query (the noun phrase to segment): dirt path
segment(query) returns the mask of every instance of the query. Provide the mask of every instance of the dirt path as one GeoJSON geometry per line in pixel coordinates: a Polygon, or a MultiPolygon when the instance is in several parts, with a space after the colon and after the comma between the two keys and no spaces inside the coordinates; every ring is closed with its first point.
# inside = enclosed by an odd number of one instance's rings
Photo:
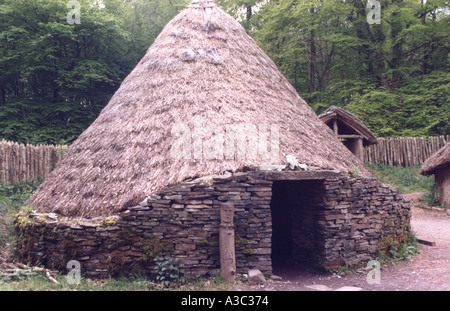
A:
{"type": "Polygon", "coordinates": [[[367,270],[356,274],[342,277],[325,275],[319,275],[308,271],[282,273],[283,280],[279,281],[270,281],[267,285],[247,287],[244,289],[300,291],[335,290],[390,291],[450,291],[450,216],[444,212],[429,211],[418,208],[418,202],[419,194],[412,194],[407,196],[413,206],[411,223],[412,229],[417,238],[435,242],[435,246],[420,245],[420,254],[415,255],[411,260],[400,262],[394,265],[383,267],[380,273],[380,284],[368,284],[367,279],[367,270]]]}

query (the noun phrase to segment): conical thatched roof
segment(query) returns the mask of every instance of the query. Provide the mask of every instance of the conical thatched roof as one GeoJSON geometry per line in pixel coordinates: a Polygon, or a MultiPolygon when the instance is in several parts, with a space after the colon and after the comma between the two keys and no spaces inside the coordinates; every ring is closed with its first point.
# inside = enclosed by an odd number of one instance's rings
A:
{"type": "Polygon", "coordinates": [[[339,142],[328,127],[318,119],[314,112],[301,98],[279,71],[275,65],[246,33],[239,23],[223,11],[211,0],[195,0],[166,26],[144,57],[126,79],[96,120],[69,148],[66,154],[54,170],[28,202],[39,211],[57,212],[67,216],[78,216],[89,217],[113,214],[138,203],[152,193],[156,193],[163,187],[191,178],[256,167],[269,161],[260,158],[228,159],[189,159],[175,157],[171,149],[177,141],[177,125],[185,125],[194,130],[196,118],[202,118],[204,136],[212,136],[208,125],[214,124],[213,128],[233,124],[275,125],[279,127],[279,153],[278,164],[283,164],[285,155],[295,154],[299,162],[323,168],[353,172],[355,165],[359,167],[359,176],[371,176],[358,159],[339,142]]]}
{"type": "Polygon", "coordinates": [[[422,165],[420,170],[420,174],[425,175],[430,175],[434,174],[437,170],[442,169],[448,167],[450,167],[450,142],[447,142],[445,145],[428,158],[425,161],[422,165]]]}

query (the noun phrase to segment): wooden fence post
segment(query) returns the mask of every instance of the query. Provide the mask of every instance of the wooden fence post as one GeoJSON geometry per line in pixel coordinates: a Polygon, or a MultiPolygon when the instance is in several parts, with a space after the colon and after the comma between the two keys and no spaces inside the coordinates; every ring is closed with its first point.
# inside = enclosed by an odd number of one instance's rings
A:
{"type": "Polygon", "coordinates": [[[233,221],[234,217],[234,208],[233,204],[229,203],[224,203],[220,205],[220,215],[221,219],[219,235],[220,262],[221,266],[221,275],[226,282],[235,282],[236,274],[235,247],[235,242],[234,225],[233,221]]]}
{"type": "Polygon", "coordinates": [[[44,145],[34,146],[27,144],[26,145],[13,142],[2,141],[0,143],[0,182],[13,184],[22,181],[40,179],[47,177],[54,167],[55,163],[61,158],[57,147],[50,145],[44,145]]]}
{"type": "Polygon", "coordinates": [[[398,165],[405,166],[420,165],[429,157],[448,142],[450,141],[450,135],[431,137],[414,137],[392,138],[378,138],[378,144],[366,147],[364,151],[364,161],[373,164],[398,165]]]}

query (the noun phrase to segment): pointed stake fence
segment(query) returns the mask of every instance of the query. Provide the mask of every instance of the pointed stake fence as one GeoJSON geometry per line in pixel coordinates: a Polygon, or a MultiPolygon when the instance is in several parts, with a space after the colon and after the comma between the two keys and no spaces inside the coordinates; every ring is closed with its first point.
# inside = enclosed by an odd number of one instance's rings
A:
{"type": "Polygon", "coordinates": [[[450,135],[444,136],[421,137],[409,138],[378,138],[378,144],[367,147],[364,151],[364,163],[379,164],[402,166],[406,166],[421,165],[425,160],[450,141],[450,135]]]}
{"type": "MultiPolygon", "coordinates": [[[[42,145],[37,146],[20,144],[14,142],[0,141],[0,182],[14,184],[21,181],[30,180],[45,179],[65,152],[68,146],[42,145]]],[[[420,165],[430,156],[450,141],[450,135],[444,136],[423,137],[409,138],[378,138],[378,144],[370,146],[364,149],[364,163],[407,166],[416,165],[420,165]]]]}
{"type": "Polygon", "coordinates": [[[5,183],[15,184],[22,181],[32,180],[45,179],[65,152],[67,146],[41,145],[38,146],[19,144],[15,142],[0,141],[0,182],[5,183]]]}

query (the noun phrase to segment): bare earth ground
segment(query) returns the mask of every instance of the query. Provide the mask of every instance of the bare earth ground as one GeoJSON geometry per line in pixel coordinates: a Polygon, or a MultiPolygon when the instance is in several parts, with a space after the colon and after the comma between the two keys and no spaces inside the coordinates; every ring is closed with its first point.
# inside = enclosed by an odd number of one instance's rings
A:
{"type": "MultiPolygon", "coordinates": [[[[243,284],[234,286],[231,290],[286,291],[350,290],[375,291],[450,291],[450,215],[442,211],[430,211],[420,208],[421,204],[417,201],[421,194],[404,195],[410,200],[413,207],[412,212],[412,229],[417,238],[435,242],[435,246],[420,245],[420,254],[415,255],[411,260],[398,263],[394,265],[384,266],[381,271],[381,284],[368,284],[367,279],[367,271],[362,270],[358,273],[341,277],[334,275],[321,275],[311,271],[302,271],[289,269],[278,273],[282,280],[270,280],[264,285],[251,285],[243,284]]],[[[15,263],[9,258],[10,250],[0,242],[0,270],[15,267],[15,263]]],[[[0,220],[0,231],[5,229],[0,220]]]]}

